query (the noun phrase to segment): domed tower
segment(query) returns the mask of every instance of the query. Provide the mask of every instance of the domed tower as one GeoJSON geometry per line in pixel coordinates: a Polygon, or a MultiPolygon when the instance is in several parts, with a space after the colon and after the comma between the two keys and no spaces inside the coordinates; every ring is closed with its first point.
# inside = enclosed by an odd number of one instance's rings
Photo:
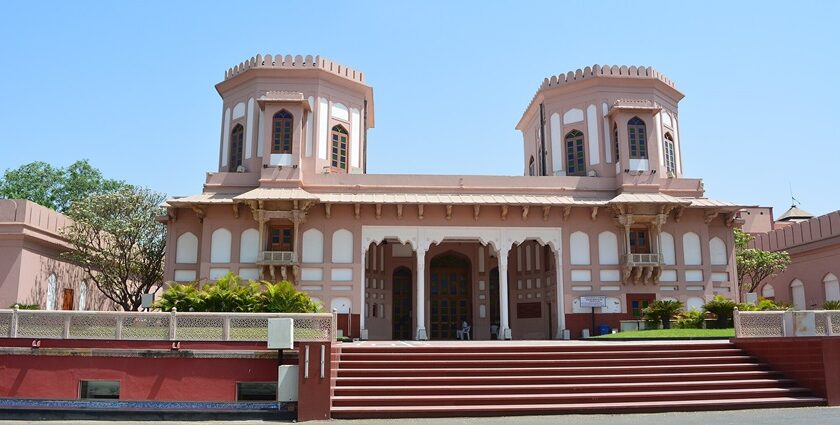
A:
{"type": "Polygon", "coordinates": [[[523,134],[525,175],[597,177],[616,177],[620,186],[627,176],[648,176],[651,181],[666,178],[678,178],[683,176],[679,145],[678,104],[684,95],[676,89],[674,83],[653,68],[647,67],[605,66],[595,65],[545,79],[516,127],[523,134]]]}
{"type": "Polygon", "coordinates": [[[373,126],[373,89],[365,83],[363,73],[319,56],[257,55],[225,72],[225,80],[215,86],[223,101],[219,161],[219,173],[245,173],[248,177],[230,180],[246,180],[256,186],[258,179],[299,180],[308,173],[364,173],[366,160],[366,131],[373,126]]]}

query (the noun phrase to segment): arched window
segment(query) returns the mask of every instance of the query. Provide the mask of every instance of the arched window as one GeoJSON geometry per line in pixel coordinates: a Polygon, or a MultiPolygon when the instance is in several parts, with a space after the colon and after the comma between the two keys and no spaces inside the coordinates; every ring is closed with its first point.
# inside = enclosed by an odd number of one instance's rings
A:
{"type": "Polygon", "coordinates": [[[614,150],[614,155],[615,161],[617,164],[620,160],[619,153],[619,142],[617,125],[618,124],[614,123],[613,128],[614,150]]]}
{"type": "Polygon", "coordinates": [[[644,121],[637,117],[634,117],[628,121],[628,136],[630,152],[630,159],[647,159],[648,155],[646,143],[646,127],[644,121]]]}
{"type": "Polygon", "coordinates": [[[805,310],[807,307],[806,302],[805,289],[804,285],[802,281],[798,279],[794,279],[791,283],[790,286],[792,302],[795,310],[805,310]]]}
{"type": "Polygon", "coordinates": [[[55,273],[51,273],[48,277],[47,282],[46,306],[46,310],[53,310],[55,309],[57,294],[57,281],[55,273]]]}
{"type": "Polygon", "coordinates": [[[829,273],[823,278],[823,282],[825,287],[825,301],[834,300],[840,300],[840,281],[833,273],[829,273]]]}
{"type": "Polygon", "coordinates": [[[271,151],[272,154],[292,154],[292,127],[293,117],[287,110],[282,110],[273,115],[272,127],[273,141],[271,151]]]}
{"type": "Polygon", "coordinates": [[[331,163],[332,167],[342,170],[346,172],[347,170],[348,133],[346,129],[341,125],[337,125],[332,128],[332,142],[331,163]]]}
{"type": "Polygon", "coordinates": [[[574,176],[584,176],[586,172],[585,168],[584,137],[583,133],[577,130],[572,130],[565,136],[566,148],[567,175],[574,176]]]}
{"type": "Polygon", "coordinates": [[[86,282],[82,279],[79,286],[79,295],[78,310],[82,311],[86,309],[87,293],[87,286],[86,282]]]}
{"type": "Polygon", "coordinates": [[[529,162],[528,171],[529,169],[529,176],[535,176],[535,160],[533,156],[531,156],[529,162]]]}
{"type": "Polygon", "coordinates": [[[243,126],[241,124],[237,124],[231,132],[231,139],[229,160],[228,169],[229,172],[235,172],[238,167],[242,165],[244,130],[243,126]]]}
{"type": "Polygon", "coordinates": [[[670,132],[666,132],[664,136],[664,148],[665,160],[666,172],[670,175],[676,175],[676,168],[675,147],[673,138],[670,132]]]}

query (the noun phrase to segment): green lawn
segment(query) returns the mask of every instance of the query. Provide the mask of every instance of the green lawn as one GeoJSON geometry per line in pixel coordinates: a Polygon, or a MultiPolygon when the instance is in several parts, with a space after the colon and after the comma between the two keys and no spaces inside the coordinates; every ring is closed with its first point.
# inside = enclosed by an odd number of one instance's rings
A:
{"type": "Polygon", "coordinates": [[[726,328],[724,329],[662,329],[652,330],[630,331],[621,332],[595,337],[595,339],[636,338],[659,338],[663,339],[674,338],[692,338],[703,337],[707,338],[712,337],[729,338],[735,336],[734,332],[734,328],[726,328]]]}

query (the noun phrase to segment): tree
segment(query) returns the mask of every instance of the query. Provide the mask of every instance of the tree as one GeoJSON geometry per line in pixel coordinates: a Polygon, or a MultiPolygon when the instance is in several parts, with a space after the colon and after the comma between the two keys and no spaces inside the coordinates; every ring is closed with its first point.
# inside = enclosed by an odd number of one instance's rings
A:
{"type": "Polygon", "coordinates": [[[62,230],[62,234],[68,241],[73,249],[63,255],[66,259],[82,267],[104,296],[126,311],[135,311],[140,306],[142,294],[156,291],[162,283],[163,273],[163,260],[166,242],[165,227],[155,220],[162,212],[160,205],[165,196],[147,189],[128,186],[115,191],[94,194],[75,201],[70,206],[69,213],[74,222],[62,230]]]}
{"type": "Polygon", "coordinates": [[[58,168],[42,161],[38,161],[23,165],[16,169],[7,169],[0,180],[0,198],[13,199],[26,199],[63,213],[69,212],[72,203],[96,193],[111,192],[127,186],[123,181],[105,179],[100,171],[92,166],[87,160],[79,160],[65,168],[58,168]]]}
{"type": "Polygon", "coordinates": [[[747,293],[755,291],[763,281],[783,271],[789,266],[791,261],[790,256],[786,251],[766,251],[748,247],[749,242],[754,238],[739,229],[735,229],[735,251],[737,269],[738,281],[742,289],[747,293]]]}

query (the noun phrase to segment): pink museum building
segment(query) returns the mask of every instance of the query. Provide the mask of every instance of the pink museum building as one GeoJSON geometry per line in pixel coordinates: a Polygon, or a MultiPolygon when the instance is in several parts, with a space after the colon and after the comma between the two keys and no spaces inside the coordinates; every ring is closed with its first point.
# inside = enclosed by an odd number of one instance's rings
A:
{"type": "Polygon", "coordinates": [[[732,229],[739,222],[736,204],[704,198],[703,180],[683,176],[678,105],[683,96],[672,81],[650,67],[596,66],[545,78],[517,124],[523,136],[523,176],[417,175],[366,174],[367,136],[375,121],[373,92],[363,73],[321,57],[258,55],[228,70],[216,88],[222,99],[218,170],[208,174],[201,194],[167,200],[168,251],[165,278],[176,281],[211,281],[231,271],[247,279],[289,280],[333,311],[349,314],[352,335],[370,339],[454,339],[464,320],[470,324],[472,339],[559,339],[567,329],[574,338],[591,325],[590,308],[581,305],[581,296],[605,296],[607,305],[596,309],[596,323],[618,328],[620,320],[639,318],[641,309],[654,299],[676,299],[695,309],[716,294],[737,298],[732,229]]]}

